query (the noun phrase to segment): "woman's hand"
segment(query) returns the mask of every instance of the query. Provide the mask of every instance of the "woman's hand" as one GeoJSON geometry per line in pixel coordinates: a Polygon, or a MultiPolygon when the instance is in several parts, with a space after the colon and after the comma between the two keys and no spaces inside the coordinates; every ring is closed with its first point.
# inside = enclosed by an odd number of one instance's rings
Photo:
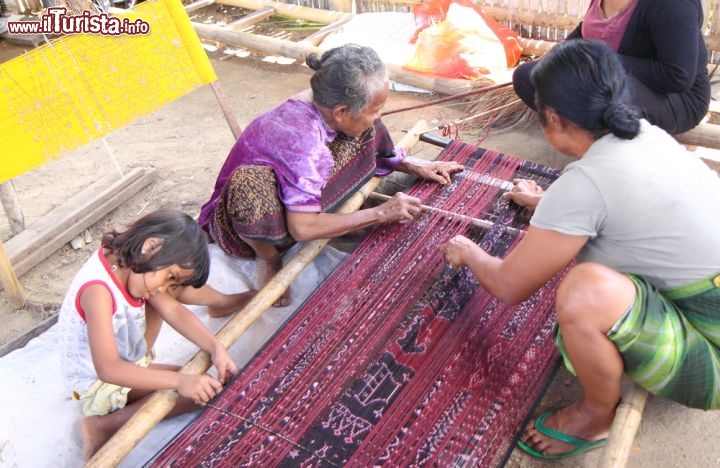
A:
{"type": "Polygon", "coordinates": [[[441,184],[446,185],[451,183],[451,178],[452,174],[464,171],[464,166],[455,162],[447,161],[432,161],[418,160],[418,162],[414,162],[414,159],[409,161],[407,157],[399,168],[405,172],[413,174],[428,180],[432,180],[441,184]]]}
{"type": "Polygon", "coordinates": [[[534,210],[542,197],[544,191],[534,180],[516,179],[513,182],[513,188],[501,196],[505,200],[511,200],[520,205],[528,208],[534,210]]]}
{"type": "Polygon", "coordinates": [[[468,266],[466,260],[468,258],[468,254],[473,250],[481,249],[469,239],[461,235],[457,235],[444,244],[440,246],[440,251],[443,255],[444,260],[451,268],[468,266]]]}
{"type": "Polygon", "coordinates": [[[417,217],[421,212],[421,199],[407,195],[401,192],[397,192],[391,199],[375,208],[379,214],[380,222],[384,223],[397,222],[405,222],[410,221],[417,217]]]}

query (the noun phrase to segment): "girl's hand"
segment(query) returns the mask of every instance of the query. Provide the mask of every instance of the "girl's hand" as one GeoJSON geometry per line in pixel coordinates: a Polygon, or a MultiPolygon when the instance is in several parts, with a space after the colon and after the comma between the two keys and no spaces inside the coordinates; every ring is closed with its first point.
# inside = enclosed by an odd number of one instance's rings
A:
{"type": "Polygon", "coordinates": [[[180,374],[180,384],[177,390],[180,395],[187,398],[192,399],[195,403],[200,405],[208,402],[220,392],[223,388],[221,383],[209,375],[205,374],[199,375],[180,374]]]}
{"type": "Polygon", "coordinates": [[[224,347],[218,343],[214,351],[211,355],[212,362],[216,368],[218,375],[218,381],[223,386],[228,379],[237,372],[237,366],[231,358],[224,347]]]}
{"type": "Polygon", "coordinates": [[[542,197],[543,193],[543,190],[535,181],[523,179],[517,179],[513,180],[514,187],[510,191],[503,194],[502,198],[505,200],[511,200],[520,205],[534,210],[542,197]]]}
{"type": "Polygon", "coordinates": [[[466,262],[467,254],[473,249],[478,249],[479,247],[469,239],[461,235],[457,235],[444,244],[439,247],[440,251],[445,261],[451,268],[467,266],[466,262]]]}
{"type": "Polygon", "coordinates": [[[408,171],[428,180],[432,180],[441,184],[446,185],[451,183],[451,175],[458,172],[462,172],[464,169],[464,165],[449,161],[433,161],[426,164],[419,164],[407,163],[406,168],[408,171]]]}

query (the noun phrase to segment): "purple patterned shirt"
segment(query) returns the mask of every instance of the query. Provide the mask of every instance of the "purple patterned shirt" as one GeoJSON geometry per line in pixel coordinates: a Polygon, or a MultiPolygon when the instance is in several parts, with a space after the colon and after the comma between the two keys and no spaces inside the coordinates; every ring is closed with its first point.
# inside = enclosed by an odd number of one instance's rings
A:
{"type": "MultiPolygon", "coordinates": [[[[199,219],[200,226],[206,226],[227,180],[235,168],[241,165],[263,165],[272,167],[278,181],[279,197],[285,208],[291,211],[314,212],[321,212],[321,191],[330,176],[334,164],[332,154],[327,146],[337,134],[326,122],[315,106],[303,101],[292,98],[253,120],[244,131],[230,152],[217,178],[214,191],[210,199],[202,208],[199,219]]],[[[381,176],[389,174],[398,166],[407,153],[403,150],[396,147],[396,156],[389,158],[376,158],[376,175],[381,176]]]]}

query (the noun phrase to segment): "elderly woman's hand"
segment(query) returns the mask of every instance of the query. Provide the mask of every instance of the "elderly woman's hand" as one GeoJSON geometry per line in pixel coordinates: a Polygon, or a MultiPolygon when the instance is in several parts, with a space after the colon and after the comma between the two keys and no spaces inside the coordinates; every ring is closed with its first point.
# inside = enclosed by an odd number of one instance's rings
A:
{"type": "Polygon", "coordinates": [[[421,211],[421,199],[407,195],[399,191],[388,201],[376,207],[380,215],[381,222],[385,223],[394,222],[405,222],[410,221],[420,215],[421,211]]]}
{"type": "Polygon", "coordinates": [[[441,184],[446,185],[451,183],[451,178],[452,174],[464,171],[464,165],[449,161],[432,161],[418,160],[414,158],[406,158],[402,165],[401,170],[418,176],[428,180],[432,180],[441,184]]]}
{"type": "Polygon", "coordinates": [[[543,190],[535,181],[523,179],[517,179],[513,180],[514,187],[511,190],[502,195],[504,200],[511,200],[520,205],[534,210],[542,197],[543,193],[543,190]]]}

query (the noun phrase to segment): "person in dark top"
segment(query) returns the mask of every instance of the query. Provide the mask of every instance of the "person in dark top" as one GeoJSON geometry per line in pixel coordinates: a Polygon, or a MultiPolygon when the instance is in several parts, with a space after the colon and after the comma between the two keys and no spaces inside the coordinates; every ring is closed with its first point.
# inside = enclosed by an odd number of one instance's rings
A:
{"type": "MultiPolygon", "coordinates": [[[[681,133],[694,128],[708,112],[710,99],[710,86],[707,70],[708,53],[702,34],[703,12],[700,0],[592,0],[584,19],[565,39],[594,39],[603,41],[616,51],[629,77],[630,93],[629,103],[638,109],[646,120],[672,134],[681,133]]],[[[534,61],[518,66],[513,75],[513,84],[516,94],[530,107],[535,109],[535,90],[530,81],[530,73],[538,62],[534,61]]]]}

